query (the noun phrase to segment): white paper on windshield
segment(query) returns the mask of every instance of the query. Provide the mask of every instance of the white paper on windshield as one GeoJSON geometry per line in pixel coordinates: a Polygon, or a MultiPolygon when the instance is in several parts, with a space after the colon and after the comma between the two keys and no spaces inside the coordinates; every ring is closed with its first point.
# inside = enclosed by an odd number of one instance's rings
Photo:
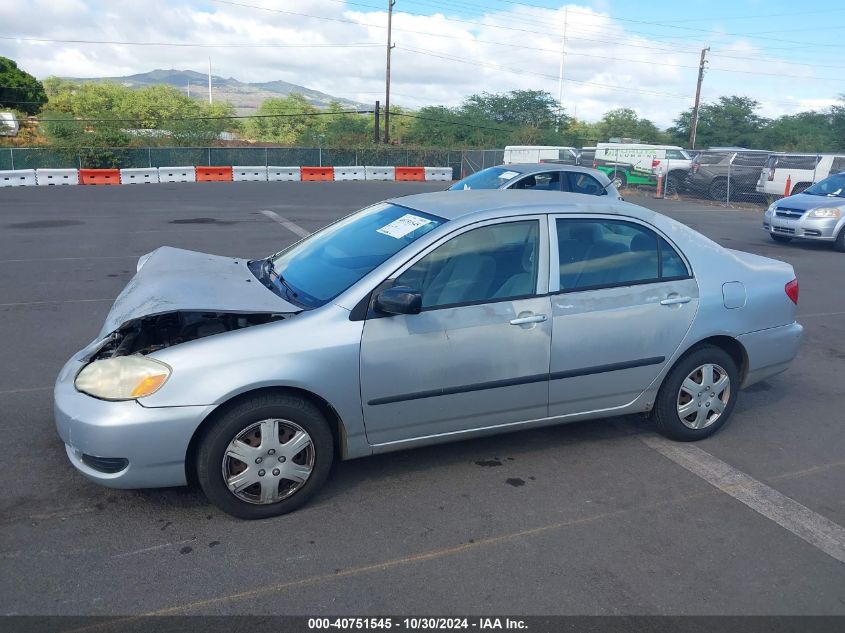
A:
{"type": "Polygon", "coordinates": [[[377,230],[378,233],[384,234],[397,239],[401,238],[423,226],[434,222],[428,219],[410,214],[405,215],[384,226],[377,230]]]}
{"type": "Polygon", "coordinates": [[[519,172],[511,171],[506,171],[504,172],[497,177],[501,179],[507,180],[519,175],[519,172]]]}

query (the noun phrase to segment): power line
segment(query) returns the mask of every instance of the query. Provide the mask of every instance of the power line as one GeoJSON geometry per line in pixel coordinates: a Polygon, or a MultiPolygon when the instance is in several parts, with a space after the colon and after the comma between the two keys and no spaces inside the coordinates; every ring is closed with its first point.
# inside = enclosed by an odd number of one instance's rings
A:
{"type": "Polygon", "coordinates": [[[293,45],[271,44],[214,44],[167,42],[150,42],[103,40],[65,39],[21,37],[0,35],[0,40],[6,40],[49,43],[65,43],[96,44],[163,47],[227,48],[336,48],[377,47],[379,44],[367,43],[325,44],[299,44],[293,45]]]}
{"type": "MultiPolygon", "coordinates": [[[[474,66],[481,66],[509,72],[522,75],[529,75],[558,80],[558,76],[530,71],[523,69],[516,69],[474,60],[469,60],[453,56],[445,55],[432,51],[401,46],[396,47],[402,50],[427,55],[474,66]]],[[[685,95],[656,91],[652,91],[632,88],[628,86],[621,86],[566,78],[564,81],[584,85],[589,85],[628,92],[635,92],[645,94],[681,99],[688,101],[689,97],[685,95]]]]}

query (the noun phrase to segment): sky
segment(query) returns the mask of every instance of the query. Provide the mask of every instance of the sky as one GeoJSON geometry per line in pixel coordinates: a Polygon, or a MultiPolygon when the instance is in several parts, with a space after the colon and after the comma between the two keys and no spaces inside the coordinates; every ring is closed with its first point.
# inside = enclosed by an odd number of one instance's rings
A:
{"type": "MultiPolygon", "coordinates": [[[[457,106],[469,94],[523,89],[546,90],[557,98],[563,53],[562,105],[568,114],[587,121],[597,121],[608,108],[629,107],[664,128],[693,103],[701,48],[710,47],[702,92],[704,103],[737,93],[760,101],[760,114],[768,117],[829,106],[845,93],[845,62],[841,54],[841,38],[845,24],[845,3],[840,0],[696,0],[605,0],[569,2],[545,0],[396,0],[393,19],[392,104],[415,108],[431,105],[457,106]]],[[[162,68],[206,72],[210,57],[213,74],[250,82],[286,81],[368,104],[384,97],[387,0],[26,0],[0,0],[0,55],[14,59],[20,67],[41,79],[52,75],[82,77],[121,76],[162,68]]]]}

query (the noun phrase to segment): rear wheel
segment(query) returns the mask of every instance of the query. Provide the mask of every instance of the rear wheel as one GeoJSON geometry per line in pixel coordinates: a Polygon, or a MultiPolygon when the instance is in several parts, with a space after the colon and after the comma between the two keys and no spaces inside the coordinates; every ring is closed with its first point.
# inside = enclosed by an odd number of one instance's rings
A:
{"type": "Polygon", "coordinates": [[[789,195],[795,195],[804,191],[809,187],[811,183],[805,182],[801,182],[794,185],[789,195]]]}
{"type": "Polygon", "coordinates": [[[787,243],[791,242],[793,238],[787,236],[771,233],[770,236],[773,241],[780,243],[787,243]]]}
{"type": "Polygon", "coordinates": [[[607,173],[608,178],[612,181],[617,178],[620,182],[618,189],[622,189],[627,187],[627,178],[624,172],[618,170],[615,174],[612,170],[607,173]]]}
{"type": "Polygon", "coordinates": [[[667,195],[674,195],[680,193],[683,189],[683,184],[686,177],[686,172],[680,171],[675,171],[668,174],[668,179],[665,186],[665,191],[667,195]]]}
{"type": "Polygon", "coordinates": [[[726,179],[721,178],[715,180],[710,184],[708,192],[712,199],[718,201],[727,201],[728,183],[726,179]]]}
{"type": "Polygon", "coordinates": [[[334,453],[332,434],[324,417],[314,405],[301,397],[281,394],[262,394],[242,401],[224,413],[208,430],[200,443],[197,458],[197,478],[208,499],[225,512],[242,519],[260,519],[284,514],[301,506],[322,486],[330,471],[334,453]]]}
{"type": "Polygon", "coordinates": [[[729,354],[722,349],[711,345],[704,345],[681,358],[668,374],[658,394],[653,415],[658,432],[670,438],[681,441],[693,441],[705,438],[713,434],[727,422],[735,405],[739,383],[739,374],[736,364],[729,354]]]}

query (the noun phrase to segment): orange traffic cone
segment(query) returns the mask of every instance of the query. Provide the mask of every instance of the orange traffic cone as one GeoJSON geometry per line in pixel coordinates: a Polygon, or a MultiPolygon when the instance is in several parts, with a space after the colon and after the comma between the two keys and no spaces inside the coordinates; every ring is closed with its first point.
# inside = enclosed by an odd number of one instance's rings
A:
{"type": "Polygon", "coordinates": [[[786,197],[790,196],[792,186],[791,185],[791,173],[788,177],[786,182],[783,196],[786,197]]]}
{"type": "Polygon", "coordinates": [[[657,178],[656,191],[654,197],[659,199],[663,197],[663,178],[662,174],[658,174],[657,178]]]}

